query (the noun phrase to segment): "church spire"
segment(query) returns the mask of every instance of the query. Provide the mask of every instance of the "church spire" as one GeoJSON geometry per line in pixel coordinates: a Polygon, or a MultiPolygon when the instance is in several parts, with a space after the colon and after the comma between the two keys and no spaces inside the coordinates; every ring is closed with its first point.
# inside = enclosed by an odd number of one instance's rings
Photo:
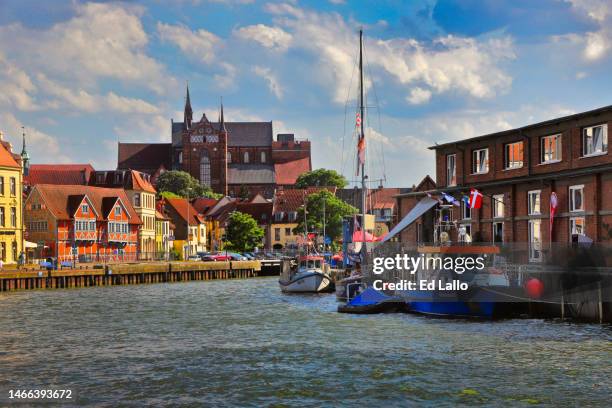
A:
{"type": "Polygon", "coordinates": [[[29,174],[29,156],[26,149],[26,141],[25,130],[23,126],[22,127],[22,147],[21,156],[24,176],[28,176],[29,174]]]}
{"type": "Polygon", "coordinates": [[[192,121],[193,113],[190,101],[190,96],[189,92],[188,83],[187,82],[186,91],[186,98],[184,112],[184,128],[186,129],[190,129],[192,124],[192,121]]]}
{"type": "Polygon", "coordinates": [[[224,115],[223,102],[221,97],[221,102],[220,121],[220,130],[224,132],[227,132],[225,125],[224,119],[224,115]]]}

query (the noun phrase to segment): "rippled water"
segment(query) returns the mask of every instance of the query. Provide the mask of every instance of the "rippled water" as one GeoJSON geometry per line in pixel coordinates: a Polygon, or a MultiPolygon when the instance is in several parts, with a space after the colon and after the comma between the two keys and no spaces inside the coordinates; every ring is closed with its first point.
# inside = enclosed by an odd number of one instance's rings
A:
{"type": "Polygon", "coordinates": [[[274,278],[202,282],[10,293],[0,295],[0,402],[6,403],[8,389],[72,389],[75,406],[153,405],[176,404],[204,406],[341,406],[458,405],[542,405],[606,406],[612,393],[612,329],[608,326],[570,324],[538,320],[478,322],[426,318],[410,315],[357,316],[337,314],[334,295],[281,295],[274,278]]]}

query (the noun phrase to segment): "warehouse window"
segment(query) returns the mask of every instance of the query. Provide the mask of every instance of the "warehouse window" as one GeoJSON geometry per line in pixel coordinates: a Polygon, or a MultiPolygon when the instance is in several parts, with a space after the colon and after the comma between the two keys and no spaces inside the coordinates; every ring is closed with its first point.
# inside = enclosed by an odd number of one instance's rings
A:
{"type": "Polygon", "coordinates": [[[506,143],[504,150],[504,169],[514,169],[523,167],[523,141],[507,144],[506,143]]]}
{"type": "Polygon", "coordinates": [[[571,212],[584,211],[584,203],[583,199],[584,195],[584,185],[569,186],[569,208],[571,212]]]}
{"type": "Polygon", "coordinates": [[[472,152],[472,174],[483,174],[488,172],[489,168],[488,152],[488,148],[483,149],[477,149],[472,152]]]}
{"type": "Polygon", "coordinates": [[[447,186],[455,186],[456,184],[456,155],[454,154],[450,154],[448,155],[447,156],[447,186]]]}
{"type": "Polygon", "coordinates": [[[607,152],[607,125],[603,124],[605,125],[601,125],[584,128],[582,137],[583,155],[584,156],[601,154],[607,152]]]}
{"type": "Polygon", "coordinates": [[[552,163],[560,161],[562,156],[562,137],[561,133],[556,135],[546,136],[541,138],[541,156],[540,160],[542,164],[548,163],[552,163]]]}

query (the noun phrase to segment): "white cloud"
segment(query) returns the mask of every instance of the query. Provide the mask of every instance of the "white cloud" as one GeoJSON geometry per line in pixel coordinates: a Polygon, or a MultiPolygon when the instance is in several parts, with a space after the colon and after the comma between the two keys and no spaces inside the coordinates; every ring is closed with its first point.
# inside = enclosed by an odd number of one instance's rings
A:
{"type": "Polygon", "coordinates": [[[75,16],[67,21],[59,22],[47,29],[32,29],[16,23],[0,27],[0,48],[23,68],[27,67],[32,72],[43,72],[52,77],[60,77],[75,83],[92,85],[100,78],[111,78],[126,82],[140,84],[161,94],[171,79],[161,64],[146,54],[148,38],[140,19],[142,8],[112,3],[89,3],[81,5],[75,5],[75,16]]]}
{"type": "Polygon", "coordinates": [[[329,2],[333,4],[338,5],[346,4],[346,0],[329,0],[329,2]]]}
{"type": "Polygon", "coordinates": [[[221,42],[220,38],[208,31],[201,29],[194,31],[187,27],[182,25],[174,25],[158,23],[157,28],[160,38],[164,41],[169,42],[175,45],[188,57],[206,64],[210,64],[214,62],[215,56],[215,51],[221,42]]]}
{"type": "Polygon", "coordinates": [[[267,82],[269,90],[276,96],[279,100],[283,98],[284,90],[280,85],[276,77],[272,72],[270,68],[259,66],[254,66],[252,69],[255,74],[263,78],[267,82]]]}
{"type": "MultiPolygon", "coordinates": [[[[426,91],[431,95],[449,92],[457,92],[476,98],[490,98],[507,91],[513,79],[498,66],[515,57],[512,41],[508,37],[482,40],[449,36],[437,38],[430,43],[420,42],[416,40],[399,38],[386,39],[366,38],[366,57],[374,76],[384,75],[397,82],[406,89],[407,100],[425,102],[426,91]],[[417,84],[421,91],[409,91],[417,84]]],[[[316,61],[312,70],[317,80],[332,91],[334,102],[344,104],[352,80],[353,88],[356,82],[354,71],[357,48],[357,38],[356,33],[359,23],[346,20],[338,13],[321,13],[302,9],[288,3],[269,3],[265,9],[275,16],[274,22],[292,35],[291,47],[307,51],[316,61]]]]}
{"type": "Polygon", "coordinates": [[[429,90],[418,87],[412,89],[406,99],[412,104],[421,104],[427,102],[431,99],[432,94],[429,90]]]}
{"type": "Polygon", "coordinates": [[[566,40],[571,43],[578,44],[583,48],[582,54],[585,59],[590,62],[599,60],[608,55],[609,50],[612,48],[612,4],[606,0],[565,0],[570,3],[577,13],[585,15],[596,23],[598,27],[596,31],[588,32],[584,34],[572,34],[555,38],[555,40],[566,40]]]}
{"type": "Polygon", "coordinates": [[[39,109],[34,99],[34,95],[36,92],[36,88],[29,75],[14,64],[6,60],[0,51],[0,104],[10,107],[15,107],[20,110],[29,111],[39,109]]]}
{"type": "Polygon", "coordinates": [[[11,113],[5,112],[0,114],[0,129],[4,134],[4,139],[12,143],[14,147],[14,151],[20,151],[21,143],[22,126],[25,126],[26,137],[27,139],[28,151],[31,157],[40,157],[46,160],[52,160],[56,162],[69,162],[69,159],[60,148],[60,144],[56,138],[48,134],[31,127],[20,121],[11,113]]]}
{"type": "Polygon", "coordinates": [[[159,109],[155,106],[143,100],[118,95],[113,92],[109,92],[105,95],[98,95],[89,93],[82,89],[74,90],[51,80],[41,73],[37,75],[37,81],[40,85],[40,88],[48,95],[58,99],[49,103],[50,107],[68,107],[79,111],[90,112],[97,112],[106,110],[124,113],[130,113],[153,114],[159,113],[159,109]]]}
{"type": "Polygon", "coordinates": [[[285,51],[290,45],[292,38],[291,34],[278,27],[273,27],[262,24],[258,24],[240,28],[234,32],[237,37],[242,39],[254,41],[267,48],[280,51],[285,51]]]}

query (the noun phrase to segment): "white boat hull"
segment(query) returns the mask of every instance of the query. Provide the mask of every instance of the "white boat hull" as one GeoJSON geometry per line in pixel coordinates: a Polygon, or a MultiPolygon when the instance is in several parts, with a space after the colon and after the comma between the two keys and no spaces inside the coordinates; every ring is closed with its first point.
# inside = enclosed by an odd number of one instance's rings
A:
{"type": "Polygon", "coordinates": [[[298,274],[289,281],[284,281],[280,280],[279,284],[283,292],[292,293],[315,293],[327,291],[330,289],[331,282],[331,278],[327,275],[321,272],[309,272],[302,274],[298,274]]]}

